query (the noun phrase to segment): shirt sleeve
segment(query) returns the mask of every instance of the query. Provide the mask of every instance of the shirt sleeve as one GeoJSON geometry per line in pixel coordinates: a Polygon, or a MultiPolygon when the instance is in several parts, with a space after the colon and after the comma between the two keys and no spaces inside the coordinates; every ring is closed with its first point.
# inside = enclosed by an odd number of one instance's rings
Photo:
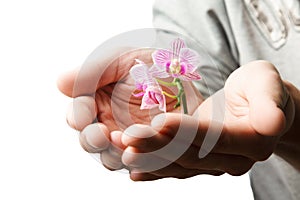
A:
{"type": "Polygon", "coordinates": [[[238,53],[235,42],[227,15],[224,0],[205,1],[185,0],[167,0],[161,1],[157,0],[154,4],[153,9],[153,23],[155,28],[161,29],[159,34],[174,34],[174,32],[179,33],[196,42],[202,48],[192,47],[200,51],[202,55],[201,65],[199,67],[199,71],[202,77],[202,81],[195,82],[196,86],[205,98],[211,95],[224,86],[225,81],[231,73],[233,71],[239,66],[238,59],[238,53]]]}

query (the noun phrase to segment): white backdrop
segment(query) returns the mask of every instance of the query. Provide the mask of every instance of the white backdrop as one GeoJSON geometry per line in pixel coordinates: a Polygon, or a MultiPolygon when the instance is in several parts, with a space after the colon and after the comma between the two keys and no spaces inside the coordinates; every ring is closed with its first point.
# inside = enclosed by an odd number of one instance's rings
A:
{"type": "Polygon", "coordinates": [[[226,175],[219,177],[214,177],[203,175],[184,180],[172,179],[167,179],[151,182],[134,182],[129,179],[127,174],[109,171],[104,168],[87,153],[82,150],[79,144],[77,133],[69,128],[65,122],[65,111],[70,99],[60,94],[56,88],[56,78],[62,72],[80,65],[93,49],[107,39],[117,34],[134,29],[151,27],[151,12],[152,1],[146,0],[111,0],[107,1],[93,0],[80,1],[72,0],[60,0],[45,1],[31,0],[25,1],[19,0],[1,1],[0,6],[0,108],[0,199],[4,200],[19,199],[52,199],[100,199],[104,198],[141,200],[154,199],[212,199],[249,200],[253,199],[247,174],[240,177],[233,177],[226,175]]]}

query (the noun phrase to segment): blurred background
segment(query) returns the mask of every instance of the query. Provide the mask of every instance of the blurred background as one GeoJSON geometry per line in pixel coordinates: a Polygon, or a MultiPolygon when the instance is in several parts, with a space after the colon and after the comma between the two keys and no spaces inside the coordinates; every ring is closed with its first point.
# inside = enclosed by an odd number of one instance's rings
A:
{"type": "Polygon", "coordinates": [[[0,5],[0,121],[0,199],[6,200],[17,199],[52,199],[102,199],[106,198],[115,199],[179,199],[212,199],[249,200],[253,199],[247,174],[239,177],[232,177],[228,175],[217,177],[202,175],[184,180],[172,179],[166,179],[150,182],[132,182],[126,173],[108,171],[87,153],[82,150],[78,141],[78,133],[68,127],[65,121],[66,108],[72,100],[59,93],[56,87],[56,80],[60,73],[81,65],[87,56],[100,44],[115,35],[138,28],[146,28],[151,27],[152,10],[152,0],[109,0],[104,1],[98,0],[59,0],[46,1],[30,0],[26,1],[16,0],[5,1],[1,0],[0,5]]]}

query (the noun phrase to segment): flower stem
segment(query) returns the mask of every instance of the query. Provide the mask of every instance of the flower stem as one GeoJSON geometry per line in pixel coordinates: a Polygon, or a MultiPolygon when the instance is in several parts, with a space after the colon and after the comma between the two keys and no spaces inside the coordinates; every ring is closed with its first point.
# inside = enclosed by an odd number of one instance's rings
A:
{"type": "Polygon", "coordinates": [[[173,82],[176,83],[177,89],[178,87],[177,103],[175,106],[175,108],[179,107],[181,104],[182,101],[182,105],[184,113],[184,114],[188,114],[188,111],[186,97],[184,92],[184,88],[182,84],[182,83],[179,78],[175,78],[173,82]]]}
{"type": "Polygon", "coordinates": [[[164,91],[162,93],[167,96],[171,98],[176,99],[177,97],[178,96],[172,95],[164,91]]]}
{"type": "Polygon", "coordinates": [[[177,85],[174,81],[172,82],[166,82],[159,79],[156,79],[158,83],[159,83],[165,86],[176,86],[177,85]]]}
{"type": "Polygon", "coordinates": [[[182,95],[182,100],[181,98],[182,103],[183,111],[184,109],[184,114],[188,114],[188,110],[187,105],[186,96],[184,92],[182,95]]]}

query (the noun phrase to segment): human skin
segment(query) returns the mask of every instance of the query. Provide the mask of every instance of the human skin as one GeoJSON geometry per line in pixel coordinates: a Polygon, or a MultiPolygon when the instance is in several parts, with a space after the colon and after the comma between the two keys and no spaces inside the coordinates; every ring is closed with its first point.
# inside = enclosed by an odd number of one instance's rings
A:
{"type": "MultiPolygon", "coordinates": [[[[299,169],[299,160],[297,155],[299,155],[299,142],[297,116],[297,111],[294,119],[295,106],[294,102],[298,102],[299,93],[295,87],[288,83],[282,81],[277,71],[273,65],[264,61],[255,61],[241,67],[233,73],[226,82],[224,89],[224,105],[224,114],[223,129],[218,141],[212,150],[203,158],[199,159],[198,154],[201,148],[208,126],[211,122],[211,115],[213,98],[223,99],[218,93],[204,101],[198,108],[192,117],[186,116],[184,117],[173,114],[167,114],[164,116],[158,116],[159,119],[154,119],[151,128],[139,127],[130,127],[130,136],[124,134],[122,138],[124,144],[131,147],[126,149],[123,155],[123,162],[132,167],[131,179],[136,180],[142,180],[155,179],[165,177],[173,177],[184,178],[198,174],[196,170],[213,170],[215,171],[206,173],[216,175],[223,173],[228,173],[232,175],[241,175],[248,171],[255,162],[265,160],[274,152],[292,164],[295,168],[299,169]],[[158,143],[160,148],[171,141],[175,134],[188,133],[189,127],[198,126],[197,135],[189,149],[177,160],[167,167],[149,173],[147,170],[147,163],[153,160],[169,159],[165,156],[152,153],[152,157],[148,157],[148,162],[142,155],[133,152],[155,152],[158,143]],[[149,145],[144,145],[143,140],[132,137],[142,131],[144,132],[148,129],[149,135],[156,135],[147,139],[149,145]],[[178,169],[178,166],[183,167],[185,170],[178,169]],[[178,132],[179,127],[182,129],[178,132]],[[290,87],[286,87],[287,83],[290,87]],[[152,158],[159,157],[160,159],[152,158]]],[[[170,156],[167,152],[166,155],[170,156]]]]}
{"type": "MultiPolygon", "coordinates": [[[[70,72],[59,78],[58,85],[59,89],[65,94],[74,98],[73,104],[68,115],[68,121],[71,127],[81,131],[80,138],[81,144],[87,152],[100,152],[104,166],[112,170],[123,168],[129,169],[131,179],[136,181],[147,180],[153,180],[168,177],[185,178],[200,174],[220,175],[224,173],[235,175],[241,175],[248,171],[255,162],[267,159],[272,153],[276,153],[293,165],[296,169],[300,169],[300,162],[298,156],[300,151],[299,147],[299,90],[290,83],[283,81],[276,69],[271,63],[264,61],[255,61],[241,67],[231,74],[225,84],[224,89],[211,96],[203,102],[200,96],[189,101],[189,109],[192,115],[183,115],[172,109],[174,104],[172,100],[168,100],[168,113],[164,114],[154,111],[149,116],[149,112],[139,110],[140,100],[127,97],[134,89],[133,83],[128,76],[128,72],[133,63],[134,57],[144,60],[150,55],[152,51],[136,51],[122,56],[110,65],[108,72],[116,76],[107,75],[105,71],[101,74],[101,81],[95,86],[96,90],[92,91],[86,84],[90,79],[84,74],[82,79],[77,79],[79,83],[75,84],[75,79],[79,76],[77,71],[70,72]],[[203,159],[198,156],[209,126],[215,126],[211,118],[214,104],[218,101],[224,112],[224,119],[221,123],[221,132],[214,146],[203,159]],[[170,143],[174,142],[180,146],[186,146],[186,150],[179,155],[171,155],[177,150],[170,148],[162,154],[157,154],[158,150],[170,143]],[[129,103],[131,120],[128,124],[127,118],[116,117],[116,113],[124,113],[129,103]],[[176,135],[193,133],[197,133],[192,141],[185,141],[185,137],[175,138],[176,135]],[[117,90],[117,99],[123,100],[114,104],[113,90],[117,90]],[[158,167],[153,170],[149,170],[148,164],[156,162],[158,167]],[[98,122],[92,125],[92,123],[96,117],[98,122]],[[168,163],[165,166],[159,163],[168,163]]],[[[99,71],[106,65],[101,59],[90,68],[99,71]]],[[[190,94],[194,93],[193,87],[188,85],[190,94]]],[[[220,127],[220,122],[215,125],[220,127]]]]}
{"type": "MultiPolygon", "coordinates": [[[[58,87],[64,95],[74,98],[69,108],[67,115],[67,121],[70,126],[76,130],[80,131],[80,142],[82,146],[87,152],[96,153],[100,153],[102,162],[104,166],[111,170],[115,170],[125,167],[121,161],[121,156],[125,147],[121,141],[121,135],[126,128],[134,124],[150,124],[151,119],[162,112],[158,109],[148,110],[140,110],[141,98],[137,98],[131,95],[135,90],[135,85],[128,73],[131,67],[136,64],[135,59],[140,59],[147,63],[152,63],[151,57],[152,49],[136,50],[130,51],[122,55],[124,50],[117,49],[108,56],[99,55],[94,59],[87,60],[81,68],[62,74],[57,83],[58,87]]],[[[191,115],[194,112],[203,99],[197,90],[193,87],[192,83],[185,83],[187,98],[189,102],[188,109],[191,115]]],[[[166,97],[167,108],[167,112],[177,113],[181,110],[173,108],[177,100],[166,97]]],[[[162,88],[170,93],[175,92],[166,88],[162,88]]]]}

